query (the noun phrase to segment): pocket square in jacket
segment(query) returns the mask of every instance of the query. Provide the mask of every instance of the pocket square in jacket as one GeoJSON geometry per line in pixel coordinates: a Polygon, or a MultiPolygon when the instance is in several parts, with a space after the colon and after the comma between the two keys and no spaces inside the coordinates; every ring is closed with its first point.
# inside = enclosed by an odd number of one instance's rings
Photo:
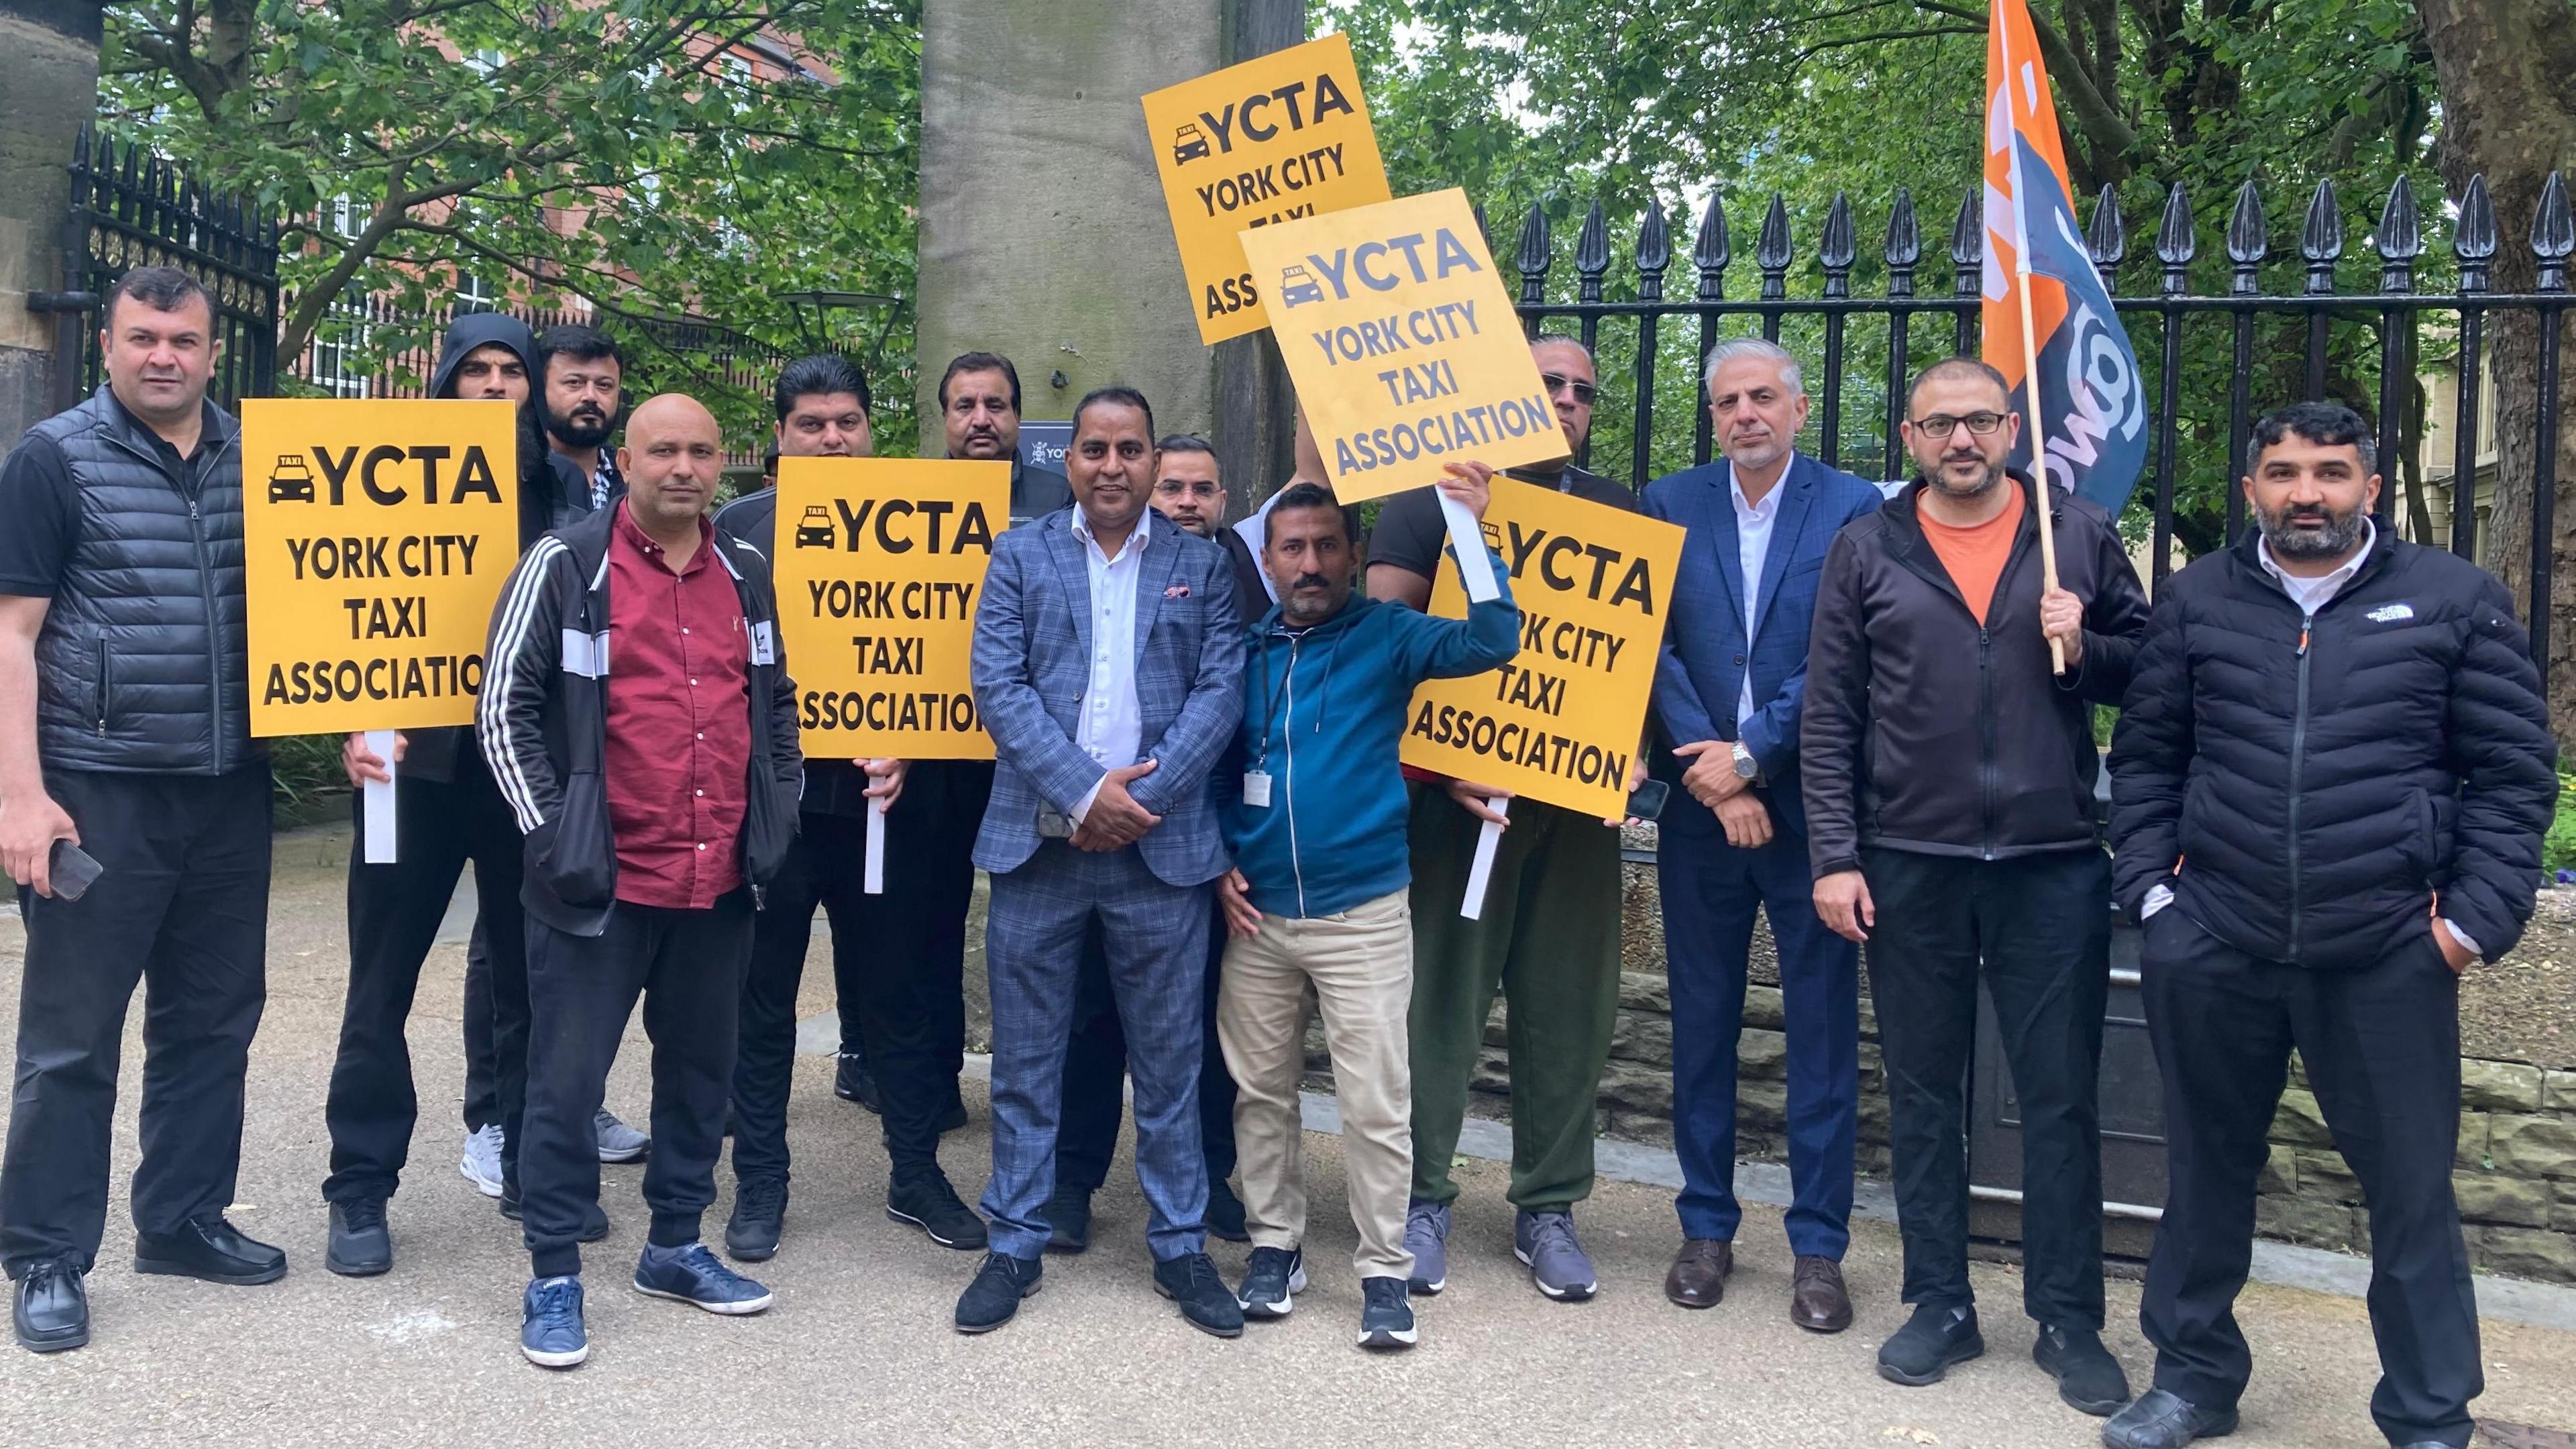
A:
{"type": "Polygon", "coordinates": [[[1191,589],[1185,584],[1174,584],[1166,589],[1163,596],[1168,599],[1176,599],[1190,597],[1191,589]]]}

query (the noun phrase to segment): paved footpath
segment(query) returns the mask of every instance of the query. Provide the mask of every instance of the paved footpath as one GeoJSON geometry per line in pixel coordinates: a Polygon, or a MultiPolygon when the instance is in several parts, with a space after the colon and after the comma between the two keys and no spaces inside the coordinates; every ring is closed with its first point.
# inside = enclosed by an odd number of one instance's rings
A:
{"type": "MultiPolygon", "coordinates": [[[[1370,1358],[1350,1346],[1358,1307],[1337,1137],[1308,1135],[1316,1281],[1291,1318],[1225,1343],[1192,1332],[1152,1290],[1132,1177],[1102,1194],[1092,1252],[1049,1261],[1045,1287],[1007,1330],[972,1340],[951,1332],[947,1316],[975,1261],[886,1221],[874,1119],[830,1096],[828,1058],[800,1058],[791,1123],[797,1174],[784,1249],[760,1274],[779,1296],[767,1315],[728,1321],[634,1294],[624,1283],[643,1234],[638,1167],[606,1169],[613,1237],[590,1250],[591,1364],[565,1375],[526,1366],[514,1344],[526,1265],[515,1230],[457,1176],[461,948],[441,945],[426,972],[411,1034],[425,1107],[413,1174],[391,1208],[398,1263],[386,1277],[344,1281],[322,1270],[323,1101],[344,979],[344,830],[282,838],[272,920],[270,1004],[254,1057],[238,1224],[287,1248],[295,1266],[279,1285],[246,1289],[134,1276],[124,1200],[141,1051],[129,1033],[109,1237],[92,1282],[96,1340],[87,1350],[42,1359],[0,1348],[0,1445],[720,1445],[1871,1446],[2027,1449],[2094,1444],[2098,1423],[2062,1406],[2033,1366],[2012,1270],[1979,1267],[1990,1353],[1929,1390],[1894,1387],[1871,1370],[1877,1344],[1901,1322],[1893,1228],[1859,1223],[1848,1264],[1859,1324],[1834,1338],[1801,1334],[1784,1318],[1789,1262],[1774,1209],[1750,1209],[1727,1304],[1703,1314],[1668,1307],[1657,1289],[1675,1231],[1666,1190],[1607,1181],[1578,1217],[1606,1287],[1584,1306],[1543,1301],[1511,1259],[1502,1167],[1469,1163],[1448,1292],[1420,1306],[1423,1345],[1406,1355],[1370,1358]]],[[[2261,1285],[2241,1305],[2259,1360],[2236,1446],[2367,1446],[2380,1442],[2364,1410],[2376,1367],[2359,1301],[2261,1285]]],[[[2484,1414],[2524,1424],[2576,1425],[2576,1333],[2491,1320],[2484,1414]]],[[[973,1126],[948,1138],[944,1161],[970,1199],[988,1160],[981,1084],[967,1084],[973,1126]]],[[[2150,1360],[2134,1328],[2135,1285],[2113,1283],[2111,1343],[2140,1382],[2150,1360]]],[[[610,1104],[640,1125],[648,1098],[640,1027],[611,1084],[610,1104]]],[[[0,1042],[13,1037],[22,934],[0,919],[0,1042]]],[[[828,972],[815,969],[806,1010],[828,1006],[828,972]]],[[[731,1184],[725,1173],[708,1236],[718,1238],[731,1184]]],[[[1243,1249],[1215,1244],[1220,1266],[1238,1272],[1243,1249]]]]}

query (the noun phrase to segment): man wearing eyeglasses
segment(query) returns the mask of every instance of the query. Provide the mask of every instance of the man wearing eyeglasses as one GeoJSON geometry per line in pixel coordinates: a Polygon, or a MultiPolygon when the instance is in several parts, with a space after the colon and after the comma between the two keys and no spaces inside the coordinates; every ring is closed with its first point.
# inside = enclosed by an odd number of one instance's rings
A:
{"type": "Polygon", "coordinates": [[[1819,577],[1799,743],[1815,907],[1829,928],[1865,945],[1891,1112],[1893,1163],[1910,1321],[1881,1345],[1878,1371],[1897,1384],[1928,1385],[1984,1351],[1968,1275],[1963,1087],[1982,977],[1992,998],[2022,1123],[2024,1308],[2040,1327],[2033,1357],[2075,1409],[2108,1416],[2128,1400],[2126,1375],[2102,1344],[2101,1197],[2096,1085],[2108,981],[2110,861],[2099,840],[2092,705],[2119,703],[2147,623],[2147,605],[2112,520],[2097,507],[2006,465],[2020,431],[2004,378],[1979,360],[1953,357],[1915,379],[1903,432],[1920,472],[1895,499],[1840,531],[1819,577]],[[2053,526],[2058,586],[2046,587],[2037,536],[2042,506],[2053,526]]]}
{"type": "MultiPolygon", "coordinates": [[[[1451,1205],[1460,1191],[1449,1174],[1496,991],[1508,1000],[1514,1161],[1508,1198],[1516,1206],[1515,1251],[1541,1295],[1560,1302],[1589,1299],[1598,1277],[1574,1230],[1573,1207],[1593,1189],[1596,1099],[1616,1020],[1620,974],[1620,832],[1590,817],[1532,800],[1512,801],[1507,818],[1487,802],[1510,792],[1467,781],[1439,780],[1417,791],[1409,821],[1416,964],[1409,1022],[1414,1156],[1405,1245],[1416,1261],[1409,1288],[1427,1296],[1444,1287],[1451,1205]],[[1483,821],[1506,820],[1481,920],[1467,921],[1458,912],[1483,821]]],[[[1447,534],[1433,489],[1425,487],[1389,498],[1370,537],[1368,594],[1426,611],[1447,534]]],[[[1585,446],[1598,387],[1593,358],[1576,339],[1548,334],[1530,345],[1573,454],[1585,446]]],[[[1638,505],[1631,490],[1569,462],[1512,470],[1508,477],[1631,511],[1638,505]]]]}

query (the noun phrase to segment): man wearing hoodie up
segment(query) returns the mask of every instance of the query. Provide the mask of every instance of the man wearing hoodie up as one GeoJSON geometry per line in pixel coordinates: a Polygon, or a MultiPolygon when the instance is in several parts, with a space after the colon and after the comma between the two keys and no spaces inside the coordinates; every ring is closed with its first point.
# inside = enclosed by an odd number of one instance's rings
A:
{"type": "MultiPolygon", "coordinates": [[[[1306,1283],[1299,1080],[1303,1067],[1303,997],[1311,982],[1322,1010],[1344,1124],[1350,1209],[1361,1239],[1354,1257],[1364,1296],[1359,1345],[1395,1350],[1417,1339],[1406,1287],[1414,1262],[1403,1241],[1412,1171],[1411,1090],[1407,1021],[1413,982],[1406,797],[1396,754],[1415,687],[1424,679],[1473,676],[1509,662],[1519,645],[1519,613],[1507,591],[1454,620],[1351,594],[1357,565],[1351,517],[1322,486],[1302,482],[1285,491],[1268,513],[1263,561],[1281,599],[1253,630],[1247,647],[1246,708],[1233,759],[1217,771],[1221,830],[1237,866],[1218,882],[1231,933],[1215,1014],[1226,1062],[1240,1089],[1234,1118],[1252,1249],[1239,1299],[1247,1318],[1283,1318],[1306,1283]]],[[[1480,464],[1451,464],[1439,488],[1483,516],[1491,471],[1480,464]]]]}

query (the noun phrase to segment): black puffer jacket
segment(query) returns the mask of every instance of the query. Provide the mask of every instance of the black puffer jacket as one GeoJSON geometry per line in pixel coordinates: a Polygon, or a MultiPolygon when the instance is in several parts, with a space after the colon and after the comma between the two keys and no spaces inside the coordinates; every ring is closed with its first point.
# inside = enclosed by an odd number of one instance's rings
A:
{"type": "Polygon", "coordinates": [[[2155,884],[2172,884],[2178,909],[2221,940],[2261,958],[2312,966],[2367,964],[2401,931],[2423,931],[2434,902],[2493,959],[2514,946],[2534,908],[2542,841],[2555,797],[2554,746],[2525,634],[2501,585],[2470,562],[2380,535],[2356,576],[2309,619],[2264,569],[2254,533],[2236,547],[2201,558],[2165,582],[2111,750],[2116,899],[2134,911],[2155,884]]]}

